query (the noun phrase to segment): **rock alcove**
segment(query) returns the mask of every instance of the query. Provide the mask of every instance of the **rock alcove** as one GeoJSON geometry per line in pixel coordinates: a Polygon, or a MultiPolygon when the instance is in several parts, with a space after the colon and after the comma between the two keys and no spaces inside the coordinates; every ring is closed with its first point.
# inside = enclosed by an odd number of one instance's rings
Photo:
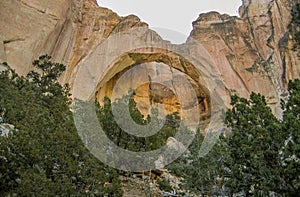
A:
{"type": "Polygon", "coordinates": [[[161,81],[168,81],[172,83],[176,76],[168,74],[174,70],[179,71],[181,76],[186,78],[193,88],[193,90],[181,88],[179,91],[185,95],[189,91],[194,91],[197,98],[197,101],[200,113],[200,124],[203,129],[209,122],[209,118],[211,113],[211,101],[209,91],[199,72],[192,63],[185,58],[173,52],[167,51],[162,52],[158,49],[150,48],[152,49],[141,49],[126,53],[119,57],[113,64],[108,67],[108,69],[100,80],[96,88],[95,95],[96,100],[102,103],[105,96],[112,98],[113,90],[119,80],[125,73],[129,71],[131,72],[132,77],[127,79],[126,83],[136,83],[136,77],[146,79],[147,82],[140,85],[134,90],[135,92],[134,99],[137,103],[137,107],[145,117],[149,114],[151,105],[158,103],[163,105],[166,115],[177,111],[181,116],[181,105],[177,97],[178,95],[168,87],[160,83],[152,82],[149,73],[153,74],[160,77],[161,81]],[[131,69],[143,64],[147,64],[147,72],[143,69],[134,69],[134,71],[130,71],[131,69]]]}

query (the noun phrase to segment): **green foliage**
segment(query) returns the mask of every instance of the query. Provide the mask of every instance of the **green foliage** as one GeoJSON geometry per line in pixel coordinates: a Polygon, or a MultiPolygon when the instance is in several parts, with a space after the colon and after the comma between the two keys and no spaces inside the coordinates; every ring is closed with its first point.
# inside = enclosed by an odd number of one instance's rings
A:
{"type": "Polygon", "coordinates": [[[300,3],[296,3],[293,8],[291,12],[292,18],[292,23],[293,23],[299,26],[300,24],[300,3]]]}
{"type": "Polygon", "coordinates": [[[277,120],[266,103],[265,97],[259,94],[252,93],[249,100],[232,95],[231,102],[233,108],[229,110],[226,115],[226,123],[232,130],[230,135],[223,139],[228,155],[224,162],[224,168],[229,169],[229,173],[225,174],[226,186],[232,194],[242,192],[247,196],[251,195],[260,196],[269,196],[271,192],[284,196],[294,196],[300,192],[299,181],[299,173],[296,172],[299,167],[299,131],[300,127],[299,120],[300,112],[299,107],[300,81],[296,80],[289,83],[289,87],[290,97],[288,102],[283,104],[284,115],[282,121],[277,120]]]}
{"type": "Polygon", "coordinates": [[[230,132],[223,135],[209,153],[204,157],[199,157],[199,151],[204,138],[200,132],[198,132],[187,153],[168,166],[168,170],[180,177],[184,178],[182,183],[181,188],[196,195],[209,196],[230,196],[238,194],[244,196],[297,196],[300,192],[300,175],[299,175],[300,163],[300,80],[296,80],[290,83],[288,88],[290,96],[287,102],[282,102],[283,115],[282,120],[278,120],[272,113],[271,109],[267,105],[265,97],[259,94],[252,93],[249,99],[241,98],[235,95],[231,97],[231,101],[232,109],[227,110],[225,121],[227,126],[231,128],[230,132]]]}
{"type": "Polygon", "coordinates": [[[41,69],[37,72],[30,72],[27,77],[18,76],[13,70],[8,70],[0,73],[0,114],[4,122],[12,124],[17,128],[6,137],[0,136],[0,189],[2,195],[34,196],[122,196],[122,192],[116,171],[105,166],[101,163],[88,152],[82,143],[77,133],[73,120],[72,113],[69,109],[69,93],[68,86],[62,86],[56,81],[65,68],[62,64],[52,63],[49,56],[46,55],[41,57],[33,63],[36,68],[41,69]]]}
{"type": "Polygon", "coordinates": [[[278,170],[281,165],[278,154],[283,144],[281,132],[281,126],[279,122],[272,113],[270,108],[266,104],[265,97],[259,94],[251,93],[250,101],[233,95],[231,103],[233,108],[226,113],[226,124],[233,129],[231,135],[224,139],[228,147],[229,159],[225,161],[225,166],[231,170],[230,176],[227,185],[231,190],[231,191],[236,193],[242,191],[249,195],[250,191],[256,195],[264,196],[269,195],[269,191],[276,191],[273,189],[279,189],[277,183],[280,182],[280,173],[278,170]]]}
{"type": "Polygon", "coordinates": [[[219,195],[224,195],[226,191],[222,187],[222,178],[220,172],[221,172],[222,160],[226,153],[223,153],[224,148],[223,148],[221,143],[218,141],[211,151],[204,157],[199,157],[199,151],[201,146],[204,139],[203,134],[198,131],[193,142],[192,143],[189,148],[189,152],[178,159],[167,167],[169,171],[184,179],[181,185],[181,188],[191,192],[196,195],[208,196],[219,195]]]}
{"type": "MultiPolygon", "coordinates": [[[[148,151],[157,149],[166,144],[166,140],[176,134],[176,130],[179,126],[179,122],[180,118],[177,113],[167,115],[165,123],[162,129],[161,129],[154,135],[147,137],[137,137],[129,134],[121,129],[118,125],[113,115],[112,110],[112,105],[110,99],[106,96],[103,101],[103,106],[101,106],[96,102],[97,113],[99,120],[101,126],[110,140],[120,147],[132,151],[148,151]]],[[[118,100],[114,104],[119,106],[120,110],[119,113],[121,114],[125,112],[128,107],[132,119],[139,125],[146,125],[150,123],[152,119],[148,116],[146,119],[136,107],[136,103],[133,98],[133,95],[129,100],[129,104],[125,103],[125,97],[128,97],[128,95],[118,100]]],[[[157,110],[153,110],[154,115],[151,117],[158,118],[157,110]]]]}
{"type": "Polygon", "coordinates": [[[300,3],[296,3],[293,7],[293,9],[291,11],[292,20],[291,21],[291,28],[293,29],[291,29],[293,37],[295,42],[295,46],[293,47],[298,48],[300,45],[300,28],[299,30],[300,24],[300,3]]]}
{"type": "Polygon", "coordinates": [[[172,186],[171,186],[169,181],[165,179],[162,179],[157,182],[160,190],[168,192],[171,192],[173,190],[172,186]]]}
{"type": "Polygon", "coordinates": [[[49,91],[50,93],[52,89],[52,86],[60,86],[57,81],[57,80],[61,74],[65,71],[65,66],[62,64],[50,62],[51,56],[47,55],[43,55],[38,58],[38,59],[33,61],[33,67],[37,69],[43,73],[40,74],[39,72],[35,71],[30,71],[27,76],[30,79],[36,84],[45,92],[49,91]]]}
{"type": "Polygon", "coordinates": [[[290,82],[288,88],[290,96],[288,102],[283,103],[283,109],[285,109],[283,116],[283,123],[282,121],[283,126],[282,131],[285,135],[284,136],[285,141],[281,156],[282,156],[283,164],[282,168],[283,172],[282,175],[285,182],[285,186],[286,190],[291,192],[289,194],[300,194],[300,178],[299,174],[300,164],[300,80],[296,79],[294,82],[290,82]]]}
{"type": "MultiPolygon", "coordinates": [[[[70,103],[68,86],[62,86],[56,81],[65,69],[62,64],[52,63],[49,56],[45,55],[41,57],[33,63],[37,71],[32,71],[25,77],[18,76],[13,70],[9,69],[0,74],[0,116],[5,123],[11,123],[17,128],[6,136],[0,136],[0,193],[7,196],[15,195],[20,196],[122,196],[121,184],[118,178],[118,172],[103,165],[86,150],[76,131],[69,105],[70,103]]],[[[249,100],[232,95],[231,101],[232,109],[228,110],[225,119],[227,126],[231,128],[230,134],[220,139],[208,155],[200,158],[198,153],[204,138],[202,134],[198,132],[188,152],[167,167],[173,173],[183,178],[181,187],[198,195],[230,195],[241,193],[245,196],[269,196],[272,192],[279,196],[297,196],[300,192],[300,178],[299,174],[300,164],[300,79],[289,83],[289,89],[290,96],[287,102],[282,102],[283,116],[282,120],[278,120],[272,113],[263,95],[252,93],[249,100]]],[[[175,135],[179,126],[180,118],[177,113],[167,115],[165,124],[157,134],[147,137],[138,137],[128,134],[119,127],[112,113],[112,103],[108,98],[104,98],[103,106],[96,102],[96,112],[101,126],[112,141],[121,148],[133,151],[150,151],[165,145],[167,139],[175,135]]],[[[137,124],[146,125],[153,121],[157,121],[158,111],[153,109],[153,116],[144,117],[137,108],[133,97],[129,97],[129,103],[125,103],[127,96],[114,102],[120,109],[119,114],[124,113],[128,107],[131,117],[137,124]]],[[[158,182],[160,189],[171,192],[172,188],[167,180],[163,179],[158,182]]]]}

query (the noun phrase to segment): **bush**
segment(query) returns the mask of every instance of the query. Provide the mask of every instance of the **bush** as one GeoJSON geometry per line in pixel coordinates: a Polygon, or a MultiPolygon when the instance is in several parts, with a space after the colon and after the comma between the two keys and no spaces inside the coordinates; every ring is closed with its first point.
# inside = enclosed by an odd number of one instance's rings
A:
{"type": "Polygon", "coordinates": [[[170,186],[170,182],[169,181],[165,179],[162,179],[158,181],[158,185],[160,190],[168,192],[171,192],[173,190],[171,184],[170,186]]]}
{"type": "Polygon", "coordinates": [[[70,101],[69,96],[69,89],[67,85],[62,86],[56,81],[65,68],[62,64],[54,63],[50,62],[50,56],[45,55],[41,57],[33,63],[34,67],[40,71],[31,71],[27,77],[18,76],[13,70],[9,69],[0,74],[0,115],[4,122],[14,125],[16,129],[7,136],[0,136],[0,186],[1,194],[8,196],[14,195],[23,196],[101,196],[105,195],[112,196],[122,196],[121,185],[116,171],[107,167],[101,163],[88,152],[77,133],[73,120],[72,113],[69,108],[70,101]]]}

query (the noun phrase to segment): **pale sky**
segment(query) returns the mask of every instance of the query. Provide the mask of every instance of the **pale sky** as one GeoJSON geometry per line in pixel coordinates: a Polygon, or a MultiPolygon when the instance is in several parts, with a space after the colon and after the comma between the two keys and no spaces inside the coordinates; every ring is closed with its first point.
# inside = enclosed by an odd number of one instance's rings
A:
{"type": "Polygon", "coordinates": [[[196,20],[201,12],[202,13],[212,11],[217,11],[221,13],[225,13],[237,16],[238,14],[238,7],[242,4],[242,0],[96,0],[100,6],[109,8],[121,16],[126,16],[130,14],[133,14],[139,17],[142,21],[148,23],[149,27],[159,33],[164,39],[169,40],[174,43],[181,43],[185,41],[189,34],[192,29],[192,22],[196,20]]]}

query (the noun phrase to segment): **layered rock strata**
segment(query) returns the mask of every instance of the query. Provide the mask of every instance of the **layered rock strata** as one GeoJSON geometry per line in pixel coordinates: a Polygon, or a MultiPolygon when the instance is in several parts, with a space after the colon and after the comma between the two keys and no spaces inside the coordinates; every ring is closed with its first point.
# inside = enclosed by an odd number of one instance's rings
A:
{"type": "MultiPolygon", "coordinates": [[[[202,14],[193,22],[193,29],[186,43],[181,45],[174,45],[164,40],[137,17],[133,15],[121,17],[109,9],[98,7],[95,0],[50,0],[9,0],[0,2],[0,62],[6,62],[20,74],[26,74],[31,68],[31,61],[41,55],[46,53],[51,55],[54,61],[63,63],[68,66],[64,76],[60,79],[62,83],[69,82],[73,88],[79,72],[86,69],[90,73],[83,78],[82,87],[93,85],[97,88],[83,98],[90,99],[93,95],[100,100],[105,95],[111,95],[113,85],[122,73],[135,65],[152,62],[164,63],[186,75],[192,83],[198,99],[202,113],[208,113],[212,105],[212,92],[216,91],[228,107],[230,94],[237,93],[242,96],[248,96],[252,91],[263,93],[276,114],[280,114],[279,106],[280,98],[286,97],[286,88],[288,80],[299,78],[300,72],[298,53],[292,50],[293,42],[288,27],[291,19],[290,10],[300,0],[245,0],[239,10],[240,17],[234,17],[213,12],[202,14]],[[119,53],[114,60],[100,64],[99,59],[108,56],[113,56],[107,52],[119,53]],[[131,39],[114,39],[114,41],[107,41],[115,35],[125,36],[130,32],[131,39]],[[208,79],[212,80],[215,85],[211,85],[208,79]],[[106,46],[104,51],[98,48],[106,46]],[[197,60],[190,60],[187,56],[191,57],[197,60]],[[134,46],[144,46],[138,49],[134,46]],[[130,31],[135,28],[139,31],[130,31]],[[115,43],[121,40],[121,44],[115,43]]],[[[147,104],[139,106],[144,109],[150,102],[148,98],[155,97],[171,112],[178,109],[178,100],[166,90],[164,99],[158,98],[156,90],[162,87],[145,85],[137,90],[137,99],[147,104]]]]}

